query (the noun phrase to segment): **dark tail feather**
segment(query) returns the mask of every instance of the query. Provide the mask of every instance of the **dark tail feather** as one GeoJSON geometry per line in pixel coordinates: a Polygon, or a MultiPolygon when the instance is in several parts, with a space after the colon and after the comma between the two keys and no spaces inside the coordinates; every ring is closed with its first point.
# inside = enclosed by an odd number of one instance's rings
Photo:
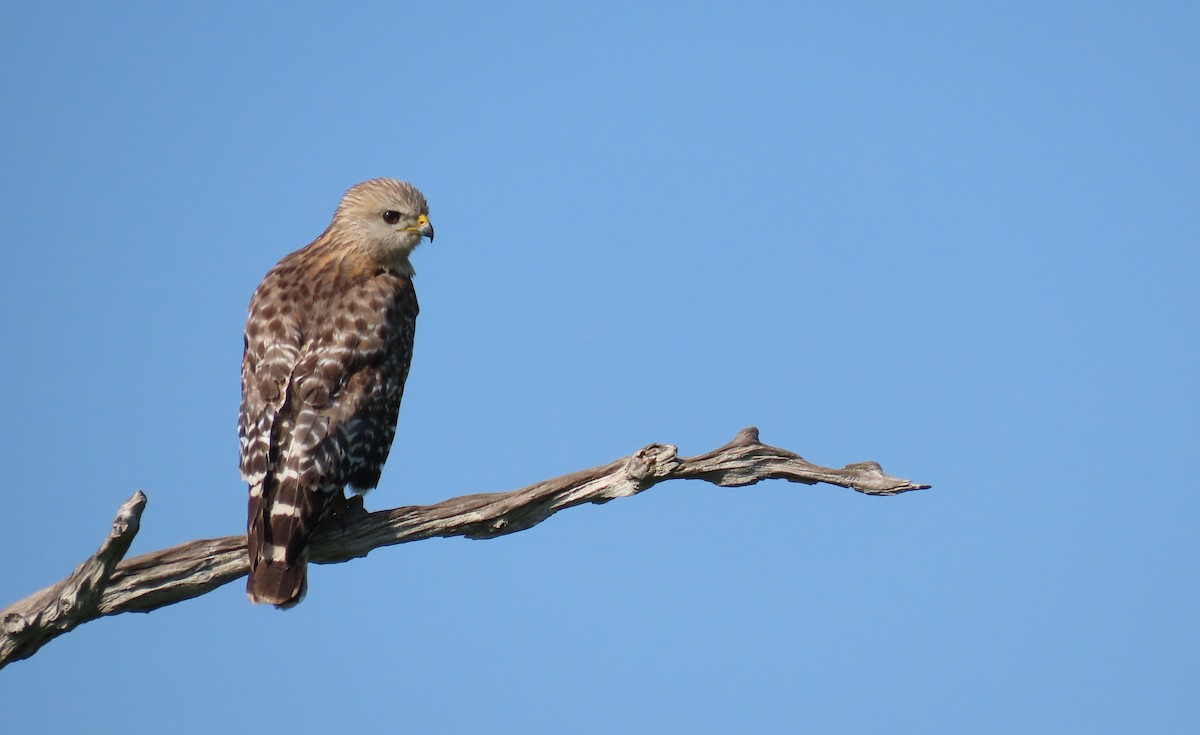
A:
{"type": "Polygon", "coordinates": [[[307,554],[303,554],[296,562],[289,564],[282,562],[271,562],[261,559],[255,564],[252,560],[252,567],[247,583],[247,594],[252,602],[273,604],[282,609],[293,607],[302,600],[307,591],[307,554]]]}
{"type": "Polygon", "coordinates": [[[252,602],[273,604],[281,608],[288,608],[300,603],[307,590],[307,544],[324,511],[325,494],[301,492],[294,483],[282,488],[268,476],[262,485],[250,489],[247,542],[250,569],[246,592],[252,602]]]}

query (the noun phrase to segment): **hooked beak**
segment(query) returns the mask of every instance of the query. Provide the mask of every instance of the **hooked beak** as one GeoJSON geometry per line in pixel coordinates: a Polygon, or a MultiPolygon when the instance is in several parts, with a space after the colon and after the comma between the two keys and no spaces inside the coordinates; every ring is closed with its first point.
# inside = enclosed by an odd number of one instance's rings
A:
{"type": "Polygon", "coordinates": [[[427,237],[432,242],[434,239],[434,229],[427,216],[423,214],[418,217],[418,226],[417,231],[423,236],[427,237]]]}

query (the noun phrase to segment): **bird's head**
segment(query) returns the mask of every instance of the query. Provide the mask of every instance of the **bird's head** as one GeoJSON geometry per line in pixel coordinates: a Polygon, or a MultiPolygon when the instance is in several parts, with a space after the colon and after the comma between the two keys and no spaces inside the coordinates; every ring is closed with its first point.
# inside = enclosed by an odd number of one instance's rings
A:
{"type": "Polygon", "coordinates": [[[346,192],[334,215],[331,230],[339,236],[350,236],[376,263],[411,273],[408,256],[424,236],[433,241],[434,231],[428,217],[428,206],[422,193],[409,183],[389,178],[377,178],[357,184],[346,192]]]}

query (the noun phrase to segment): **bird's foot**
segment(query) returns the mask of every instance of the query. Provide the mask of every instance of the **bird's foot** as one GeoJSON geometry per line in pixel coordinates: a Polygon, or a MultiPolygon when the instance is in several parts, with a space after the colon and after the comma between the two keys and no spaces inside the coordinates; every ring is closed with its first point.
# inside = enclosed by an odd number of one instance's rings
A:
{"type": "Polygon", "coordinates": [[[348,497],[340,491],[330,501],[326,514],[325,523],[332,525],[336,524],[343,533],[348,526],[367,516],[362,495],[354,494],[348,497]]]}

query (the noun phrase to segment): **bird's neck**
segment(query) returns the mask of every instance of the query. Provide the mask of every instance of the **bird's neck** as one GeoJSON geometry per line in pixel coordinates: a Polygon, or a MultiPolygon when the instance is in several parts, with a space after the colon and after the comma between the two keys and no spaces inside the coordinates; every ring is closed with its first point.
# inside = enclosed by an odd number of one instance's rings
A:
{"type": "Polygon", "coordinates": [[[382,272],[391,272],[411,278],[415,273],[408,256],[408,251],[364,247],[361,239],[338,238],[338,233],[328,230],[306,248],[311,253],[307,261],[313,277],[322,274],[332,275],[336,280],[355,282],[372,277],[382,272]]]}

